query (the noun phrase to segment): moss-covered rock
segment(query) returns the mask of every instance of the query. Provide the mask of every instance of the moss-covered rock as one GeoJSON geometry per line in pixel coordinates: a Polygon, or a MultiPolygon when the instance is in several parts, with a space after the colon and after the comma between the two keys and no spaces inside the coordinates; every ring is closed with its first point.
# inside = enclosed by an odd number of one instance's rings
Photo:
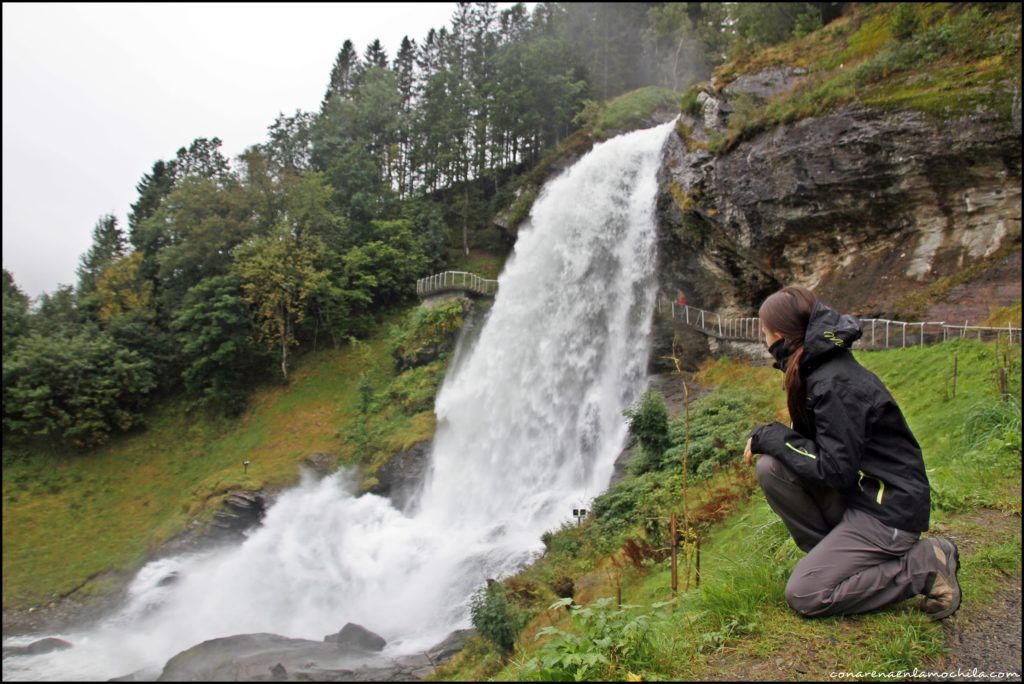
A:
{"type": "Polygon", "coordinates": [[[844,107],[869,108],[887,111],[913,109],[938,122],[973,115],[993,116],[1020,129],[1021,56],[1020,51],[1020,6],[1016,4],[942,3],[866,3],[854,6],[846,15],[823,29],[752,55],[743,55],[716,69],[711,85],[683,98],[683,112],[696,116],[701,90],[730,112],[720,141],[711,148],[721,155],[762,132],[784,124],[824,115],[844,107]],[[741,107],[736,100],[737,94],[754,95],[757,101],[741,107]]]}
{"type": "Polygon", "coordinates": [[[453,348],[459,331],[466,316],[473,306],[472,300],[464,298],[457,298],[434,307],[420,307],[414,310],[402,324],[393,328],[391,335],[392,355],[395,361],[396,369],[400,372],[428,364],[446,358],[453,348]]]}

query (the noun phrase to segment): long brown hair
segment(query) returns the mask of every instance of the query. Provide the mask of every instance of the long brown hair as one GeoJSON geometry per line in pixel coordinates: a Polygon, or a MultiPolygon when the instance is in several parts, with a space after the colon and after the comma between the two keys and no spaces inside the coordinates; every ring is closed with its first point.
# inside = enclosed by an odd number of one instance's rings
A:
{"type": "Polygon", "coordinates": [[[817,297],[811,290],[798,286],[789,286],[769,296],[759,308],[759,318],[762,325],[770,331],[781,335],[785,346],[790,352],[785,372],[784,386],[787,394],[787,404],[794,429],[803,432],[810,428],[806,405],[806,388],[800,374],[799,367],[804,351],[804,341],[809,318],[817,297]]]}

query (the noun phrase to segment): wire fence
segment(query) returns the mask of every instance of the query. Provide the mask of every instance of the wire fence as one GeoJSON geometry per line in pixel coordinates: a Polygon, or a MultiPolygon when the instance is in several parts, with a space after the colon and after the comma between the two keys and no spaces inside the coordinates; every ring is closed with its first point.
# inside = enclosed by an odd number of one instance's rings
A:
{"type": "Polygon", "coordinates": [[[448,271],[429,276],[418,280],[416,286],[417,295],[422,298],[443,292],[454,291],[466,291],[475,293],[480,295],[493,297],[497,290],[498,281],[485,279],[473,273],[457,271],[448,271]]]}
{"type": "MultiPolygon", "coordinates": [[[[1021,328],[1010,325],[1003,327],[971,326],[967,320],[961,325],[947,323],[943,321],[911,322],[872,318],[860,318],[864,336],[856,343],[863,349],[888,349],[936,343],[955,338],[966,338],[987,341],[1007,339],[1011,343],[1021,342],[1021,328]]],[[[658,307],[660,313],[666,313],[705,334],[725,341],[758,342],[764,341],[758,317],[724,317],[720,314],[688,305],[680,305],[676,302],[660,299],[658,307]]]]}

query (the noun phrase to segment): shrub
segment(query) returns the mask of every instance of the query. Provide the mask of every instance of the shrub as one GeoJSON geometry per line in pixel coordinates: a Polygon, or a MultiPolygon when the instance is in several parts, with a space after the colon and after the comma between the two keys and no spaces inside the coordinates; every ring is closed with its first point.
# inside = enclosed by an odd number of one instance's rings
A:
{"type": "Polygon", "coordinates": [[[527,186],[521,191],[519,195],[512,203],[508,211],[508,224],[509,228],[514,228],[528,218],[533,205],[538,197],[539,191],[535,186],[527,186]]]}
{"type": "Polygon", "coordinates": [[[917,31],[919,27],[919,20],[917,14],[911,4],[907,3],[899,3],[894,9],[890,16],[890,32],[897,40],[904,41],[912,37],[917,31]]]}
{"type": "Polygon", "coordinates": [[[541,536],[541,540],[544,545],[547,552],[552,554],[568,556],[575,555],[580,549],[580,540],[577,525],[570,522],[565,522],[558,530],[552,531],[545,531],[541,536]]]}
{"type": "Polygon", "coordinates": [[[629,421],[629,430],[631,435],[638,440],[642,452],[635,457],[631,466],[635,475],[658,468],[664,451],[669,446],[668,431],[668,413],[662,395],[656,389],[649,389],[634,406],[627,410],[625,414],[629,421]]]}
{"type": "Polygon", "coordinates": [[[670,90],[653,86],[647,86],[623,94],[611,100],[592,114],[593,126],[593,134],[598,140],[623,131],[636,129],[649,123],[648,119],[658,110],[672,108],[677,102],[678,94],[670,90]]]}
{"type": "Polygon", "coordinates": [[[142,421],[141,412],[156,384],[151,363],[135,352],[121,347],[106,333],[88,330],[71,337],[31,335],[3,363],[3,430],[20,434],[52,436],[79,447],[91,447],[105,442],[112,432],[127,430],[142,421]]]}
{"type": "Polygon", "coordinates": [[[445,364],[441,361],[432,363],[405,371],[394,379],[388,387],[388,395],[391,400],[401,407],[402,411],[410,415],[432,409],[438,388],[445,375],[445,364]]]}
{"type": "Polygon", "coordinates": [[[562,576],[555,579],[551,584],[551,588],[554,593],[561,598],[565,598],[572,599],[575,592],[575,587],[573,579],[568,576],[562,576]]]}
{"type": "Polygon", "coordinates": [[[595,498],[593,504],[593,512],[603,528],[611,532],[617,530],[622,531],[639,522],[642,516],[641,505],[649,499],[651,494],[658,486],[657,473],[647,473],[623,481],[607,492],[595,498]]]}
{"type": "MultiPolygon", "coordinates": [[[[723,463],[734,460],[742,453],[747,436],[755,424],[755,415],[764,421],[770,414],[767,400],[762,398],[751,398],[736,390],[721,390],[698,401],[690,409],[689,424],[689,446],[688,463],[689,471],[700,476],[706,476],[723,463]]],[[[668,424],[668,447],[656,452],[652,449],[645,448],[641,456],[642,462],[634,467],[637,472],[663,471],[676,467],[680,464],[687,445],[687,418],[680,415],[668,424]]],[[[648,422],[640,424],[651,432],[658,433],[648,425],[656,422],[648,416],[648,422]]],[[[650,414],[655,415],[655,409],[649,408],[650,414]]]]}
{"type": "Polygon", "coordinates": [[[700,116],[702,109],[698,97],[702,91],[702,84],[695,84],[687,89],[684,93],[680,101],[680,111],[691,116],[700,116]]]}
{"type": "Polygon", "coordinates": [[[471,305],[468,300],[458,299],[431,308],[417,307],[408,317],[402,325],[392,327],[389,342],[392,356],[395,360],[397,370],[402,370],[426,364],[443,357],[453,346],[466,314],[471,305]]]}
{"type": "Polygon", "coordinates": [[[497,646],[506,654],[512,652],[516,636],[525,623],[523,614],[511,603],[503,586],[496,581],[489,581],[487,586],[481,587],[470,598],[470,608],[472,623],[480,635],[497,646]]]}
{"type": "Polygon", "coordinates": [[[571,618],[576,627],[575,633],[552,627],[543,628],[536,637],[554,636],[542,646],[537,656],[525,662],[521,673],[526,680],[555,681],[592,681],[616,679],[617,673],[648,669],[656,648],[649,636],[652,632],[667,627],[667,612],[656,610],[668,604],[654,604],[652,613],[639,612],[638,606],[613,607],[611,598],[598,599],[592,607],[573,606],[571,598],[564,598],[552,605],[551,610],[568,606],[571,618]]]}
{"type": "Polygon", "coordinates": [[[822,28],[822,21],[821,14],[816,8],[810,8],[805,12],[798,15],[795,20],[793,34],[797,37],[801,37],[822,28]]]}

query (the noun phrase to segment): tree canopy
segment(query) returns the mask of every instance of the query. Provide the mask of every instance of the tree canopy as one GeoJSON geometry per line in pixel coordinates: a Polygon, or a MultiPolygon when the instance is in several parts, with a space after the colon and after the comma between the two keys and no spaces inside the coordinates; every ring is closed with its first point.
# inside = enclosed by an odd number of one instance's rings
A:
{"type": "Polygon", "coordinates": [[[218,137],[197,137],[168,159],[158,160],[140,177],[124,234],[113,215],[100,216],[77,272],[77,283],[40,296],[34,306],[4,270],[4,434],[44,434],[86,446],[138,423],[140,409],[153,393],[183,390],[198,404],[231,412],[242,410],[246,389],[274,375],[267,351],[271,348],[286,379],[292,351],[365,333],[379,315],[413,296],[415,279],[446,267],[450,251],[499,239],[490,219],[515,196],[517,179],[587,120],[581,113],[589,103],[652,84],[680,92],[724,60],[728,51],[772,42],[836,18],[840,3],[537,3],[531,12],[522,2],[503,9],[490,2],[457,2],[448,25],[428,30],[420,39],[405,36],[392,57],[376,38],[360,50],[349,40],[341,41],[318,112],[280,113],[267,127],[267,136],[232,161],[224,157],[218,137]]]}

